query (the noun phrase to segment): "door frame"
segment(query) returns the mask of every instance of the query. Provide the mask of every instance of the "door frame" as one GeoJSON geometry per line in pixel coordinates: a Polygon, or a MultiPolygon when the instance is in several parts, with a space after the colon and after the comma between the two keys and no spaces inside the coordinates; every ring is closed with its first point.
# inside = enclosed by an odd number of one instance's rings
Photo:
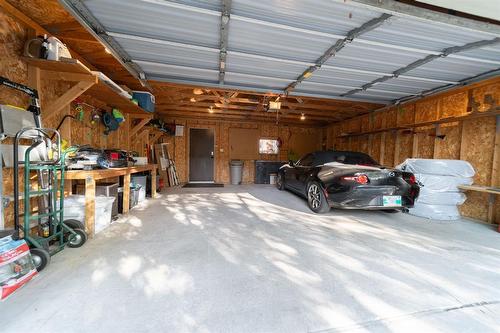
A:
{"type": "Polygon", "coordinates": [[[187,173],[187,177],[188,183],[215,183],[216,179],[216,175],[217,155],[215,150],[217,146],[216,137],[216,130],[215,126],[213,127],[204,125],[206,126],[196,127],[198,126],[188,127],[186,142],[187,140],[187,151],[186,158],[187,162],[186,165],[187,173]],[[190,147],[191,149],[190,135],[192,129],[201,129],[212,130],[214,135],[214,143],[213,150],[214,154],[213,163],[214,167],[213,168],[213,181],[190,181],[190,166],[191,154],[190,147]]]}

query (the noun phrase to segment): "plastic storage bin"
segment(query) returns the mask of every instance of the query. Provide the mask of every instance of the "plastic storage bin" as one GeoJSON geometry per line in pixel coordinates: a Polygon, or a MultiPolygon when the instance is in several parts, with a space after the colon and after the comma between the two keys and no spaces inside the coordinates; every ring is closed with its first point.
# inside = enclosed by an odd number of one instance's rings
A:
{"type": "Polygon", "coordinates": [[[132,97],[138,101],[139,106],[148,112],[154,112],[155,110],[155,97],[151,93],[143,91],[133,91],[132,97]]]}
{"type": "MultiPolygon", "coordinates": [[[[113,197],[116,199],[113,204],[112,215],[112,216],[116,216],[118,213],[118,190],[119,184],[117,183],[100,183],[96,185],[96,196],[104,196],[113,197]]],[[[77,185],[76,190],[76,194],[83,195],[85,194],[85,185],[77,185]]]]}
{"type": "MultiPolygon", "coordinates": [[[[95,201],[95,234],[105,229],[111,224],[113,203],[114,203],[116,197],[96,196],[95,201]]],[[[82,222],[85,221],[85,196],[81,195],[74,195],[64,198],[64,219],[75,219],[82,222]]]]}
{"type": "MultiPolygon", "coordinates": [[[[129,209],[131,209],[136,205],[137,205],[139,198],[139,189],[137,188],[131,187],[130,189],[129,202],[129,209]]],[[[121,215],[123,212],[123,187],[119,187],[118,190],[118,211],[121,215]]]]}

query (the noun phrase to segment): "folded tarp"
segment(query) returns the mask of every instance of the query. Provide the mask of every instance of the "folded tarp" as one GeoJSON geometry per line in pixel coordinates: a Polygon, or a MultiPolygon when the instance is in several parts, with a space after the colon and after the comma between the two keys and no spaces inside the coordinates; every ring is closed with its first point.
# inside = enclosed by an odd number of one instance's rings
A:
{"type": "Polygon", "coordinates": [[[434,159],[408,159],[395,168],[417,174],[425,174],[449,176],[464,177],[473,177],[475,174],[475,170],[469,162],[460,160],[434,159]]]}

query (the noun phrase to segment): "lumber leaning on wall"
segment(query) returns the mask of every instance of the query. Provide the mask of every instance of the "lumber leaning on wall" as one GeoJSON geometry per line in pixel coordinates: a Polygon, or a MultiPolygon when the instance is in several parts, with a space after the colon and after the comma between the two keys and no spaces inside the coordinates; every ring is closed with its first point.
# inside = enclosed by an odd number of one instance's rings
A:
{"type": "MultiPolygon", "coordinates": [[[[394,166],[411,157],[422,158],[461,159],[468,161],[473,165],[477,173],[474,180],[475,184],[489,186],[499,186],[500,171],[498,159],[494,162],[497,136],[496,131],[496,113],[491,111],[495,104],[500,104],[500,77],[491,79],[432,96],[413,102],[393,107],[374,113],[370,117],[362,116],[329,126],[327,130],[327,148],[341,150],[356,150],[368,153],[383,164],[389,166],[394,166]],[[471,105],[479,102],[477,106],[471,105]]],[[[466,203],[460,208],[462,215],[483,221],[487,221],[488,207],[488,198],[486,194],[469,191],[466,203]]],[[[500,223],[500,200],[496,201],[496,223],[500,223]]]]}

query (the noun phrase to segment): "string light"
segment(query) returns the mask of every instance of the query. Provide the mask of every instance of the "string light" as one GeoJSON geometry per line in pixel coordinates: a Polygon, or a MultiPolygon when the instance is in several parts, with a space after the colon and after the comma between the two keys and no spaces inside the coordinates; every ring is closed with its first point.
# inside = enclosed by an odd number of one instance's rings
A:
{"type": "Polygon", "coordinates": [[[302,121],[306,119],[305,114],[303,113],[301,113],[300,120],[302,120],[302,121]]]}

